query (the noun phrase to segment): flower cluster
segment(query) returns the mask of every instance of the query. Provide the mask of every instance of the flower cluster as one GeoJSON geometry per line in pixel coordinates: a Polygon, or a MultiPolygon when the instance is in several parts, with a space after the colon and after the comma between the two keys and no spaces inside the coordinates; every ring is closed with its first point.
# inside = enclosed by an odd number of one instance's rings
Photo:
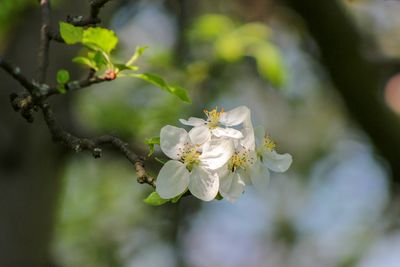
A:
{"type": "Polygon", "coordinates": [[[158,175],[156,183],[156,191],[163,199],[169,199],[179,196],[188,190],[196,197],[205,201],[213,200],[219,194],[227,200],[233,202],[244,192],[245,185],[253,184],[258,190],[265,190],[269,180],[269,170],[276,172],[284,172],[289,168],[292,162],[292,156],[288,154],[278,154],[275,149],[275,144],[265,133],[264,127],[253,127],[250,111],[247,107],[241,106],[229,111],[214,109],[210,111],[205,110],[206,120],[192,117],[187,120],[180,119],[181,124],[194,127],[188,132],[184,129],[169,125],[162,127],[160,135],[160,148],[171,160],[165,163],[158,175]]]}

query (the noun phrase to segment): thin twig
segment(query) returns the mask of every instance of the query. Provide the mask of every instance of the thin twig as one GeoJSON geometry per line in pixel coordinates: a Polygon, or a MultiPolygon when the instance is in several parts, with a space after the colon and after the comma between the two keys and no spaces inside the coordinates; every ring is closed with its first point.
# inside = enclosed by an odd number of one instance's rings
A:
{"type": "MultiPolygon", "coordinates": [[[[76,17],[72,17],[68,16],[66,20],[69,23],[75,26],[85,27],[88,26],[95,26],[100,23],[101,23],[101,19],[98,17],[101,9],[105,6],[105,4],[111,1],[112,0],[91,0],[90,3],[90,15],[86,17],[80,16],[76,17]]],[[[65,43],[60,34],[59,30],[51,30],[49,29],[47,33],[48,37],[52,40],[62,43],[65,43]]]]}
{"type": "Polygon", "coordinates": [[[8,73],[16,80],[25,88],[30,92],[28,93],[34,94],[37,87],[31,82],[23,75],[20,68],[6,61],[1,57],[0,58],[0,67],[2,68],[8,73]]]}
{"type": "Polygon", "coordinates": [[[48,35],[48,30],[50,26],[50,0],[41,0],[40,2],[42,22],[40,33],[40,42],[38,55],[37,80],[40,83],[44,83],[46,79],[46,76],[49,59],[49,53],[50,39],[48,35]]]}
{"type": "MultiPolygon", "coordinates": [[[[14,93],[10,95],[11,102],[14,109],[20,112],[28,121],[32,122],[33,118],[32,113],[39,107],[42,112],[48,128],[54,141],[62,143],[67,147],[77,152],[85,150],[90,151],[95,158],[101,157],[102,153],[101,147],[105,145],[111,145],[122,153],[134,166],[137,176],[138,183],[145,183],[155,187],[155,179],[146,172],[144,165],[144,158],[140,157],[130,150],[127,143],[116,137],[111,135],[104,135],[92,138],[80,138],[66,131],[59,126],[49,105],[44,103],[45,99],[54,94],[60,93],[57,88],[48,86],[45,82],[49,58],[49,49],[50,41],[62,37],[57,37],[56,33],[51,32],[49,28],[50,22],[50,0],[41,0],[40,2],[42,17],[42,24],[40,34],[40,40],[38,58],[37,77],[37,81],[31,82],[22,74],[19,68],[4,60],[0,56],[0,67],[8,73],[22,85],[28,92],[19,95],[14,93]]],[[[102,77],[95,76],[95,72],[91,70],[87,78],[82,80],[70,82],[65,85],[66,91],[70,91],[84,88],[97,83],[114,79],[106,76],[102,77]]],[[[90,18],[97,19],[100,9],[110,0],[92,0],[90,18]]]]}
{"type": "Polygon", "coordinates": [[[135,170],[138,178],[137,177],[139,183],[146,183],[154,187],[155,187],[155,179],[146,173],[144,165],[144,159],[140,157],[130,150],[127,143],[124,142],[120,139],[112,135],[106,135],[90,138],[80,138],[62,129],[56,122],[53,112],[48,104],[44,103],[39,105],[43,113],[45,121],[55,142],[61,143],[75,152],[85,151],[90,151],[95,158],[98,158],[102,156],[102,151],[101,146],[106,145],[111,145],[117,149],[135,166],[135,170]]]}
{"type": "MultiPolygon", "coordinates": [[[[80,80],[70,82],[66,84],[64,88],[66,92],[68,92],[82,89],[91,86],[91,85],[111,80],[100,77],[96,76],[95,76],[93,77],[92,77],[80,80]]],[[[46,98],[53,95],[57,94],[61,94],[60,89],[59,91],[57,87],[50,87],[48,91],[43,94],[43,97],[46,98]]]]}

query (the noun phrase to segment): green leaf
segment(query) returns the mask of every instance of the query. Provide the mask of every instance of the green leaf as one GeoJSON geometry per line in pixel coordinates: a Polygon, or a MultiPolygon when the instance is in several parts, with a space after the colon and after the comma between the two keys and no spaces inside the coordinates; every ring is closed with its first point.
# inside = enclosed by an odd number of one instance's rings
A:
{"type": "Polygon", "coordinates": [[[94,52],[89,52],[88,55],[89,58],[94,61],[98,69],[102,69],[100,68],[108,64],[108,60],[102,52],[98,51],[94,52]]]}
{"type": "Polygon", "coordinates": [[[219,201],[223,199],[223,197],[218,191],[218,193],[215,198],[215,199],[219,201]]]}
{"type": "Polygon", "coordinates": [[[66,92],[65,86],[62,84],[63,85],[58,85],[57,87],[57,91],[62,94],[65,94],[66,92]]]}
{"type": "Polygon", "coordinates": [[[89,48],[95,50],[101,50],[108,54],[115,48],[118,42],[118,39],[116,35],[113,31],[106,29],[98,27],[93,27],[86,29],[83,33],[82,43],[88,47],[89,48]]]}
{"type": "Polygon", "coordinates": [[[177,196],[171,199],[170,198],[171,203],[177,203],[187,191],[188,189],[184,191],[184,192],[177,196]]]}
{"type": "Polygon", "coordinates": [[[61,69],[57,72],[57,82],[60,84],[64,84],[68,82],[70,78],[69,72],[67,70],[61,69]]]}
{"type": "Polygon", "coordinates": [[[148,156],[149,158],[154,152],[156,143],[158,145],[160,145],[160,137],[153,137],[145,140],[145,145],[146,143],[149,147],[149,151],[148,156]]]}
{"type": "Polygon", "coordinates": [[[176,86],[171,86],[166,83],[162,78],[157,75],[150,73],[144,73],[140,74],[134,74],[133,77],[139,78],[144,80],[168,92],[176,96],[186,103],[191,103],[191,101],[186,90],[180,87],[176,86]]]}
{"type": "Polygon", "coordinates": [[[136,71],[140,68],[136,66],[130,66],[123,64],[113,64],[118,70],[119,71],[129,70],[136,71]]]}
{"type": "Polygon", "coordinates": [[[169,86],[168,88],[170,92],[178,97],[184,102],[191,104],[191,100],[186,89],[183,88],[178,86],[169,86]]]}
{"type": "Polygon", "coordinates": [[[97,71],[98,69],[97,65],[95,61],[89,58],[85,57],[76,57],[71,60],[75,63],[76,63],[88,66],[88,67],[97,71]]]}
{"type": "Polygon", "coordinates": [[[82,41],[83,33],[84,32],[83,28],[74,26],[74,25],[68,23],[62,22],[59,23],[61,37],[62,37],[66,44],[74,44],[82,41]]]}
{"type": "Polygon", "coordinates": [[[134,54],[132,56],[126,64],[128,66],[134,63],[137,59],[138,58],[139,58],[148,47],[149,46],[144,46],[140,47],[137,47],[134,54]]]}
{"type": "Polygon", "coordinates": [[[169,199],[164,199],[159,196],[157,192],[153,191],[145,200],[144,198],[144,202],[150,205],[155,206],[159,206],[164,204],[170,201],[169,199]]]}

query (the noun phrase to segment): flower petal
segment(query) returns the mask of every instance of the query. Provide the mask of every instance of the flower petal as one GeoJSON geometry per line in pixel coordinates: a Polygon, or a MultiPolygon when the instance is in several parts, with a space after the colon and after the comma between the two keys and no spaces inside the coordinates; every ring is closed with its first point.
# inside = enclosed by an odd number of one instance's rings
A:
{"type": "Polygon", "coordinates": [[[267,189],[269,183],[270,177],[270,175],[268,169],[258,160],[257,160],[250,170],[250,177],[253,185],[256,189],[257,190],[261,192],[265,192],[267,189]]]}
{"type": "Polygon", "coordinates": [[[222,113],[219,120],[220,122],[221,123],[227,126],[233,126],[238,125],[242,123],[247,119],[250,117],[250,109],[245,106],[240,106],[236,108],[226,112],[222,113]]]}
{"type": "Polygon", "coordinates": [[[211,129],[212,134],[216,136],[217,137],[228,137],[232,138],[237,139],[243,138],[243,133],[238,130],[231,128],[224,128],[218,127],[212,130],[211,129]]]}
{"type": "Polygon", "coordinates": [[[213,200],[216,196],[218,192],[219,186],[219,181],[217,173],[212,173],[208,171],[201,167],[195,167],[190,174],[190,178],[189,189],[192,194],[196,197],[204,201],[209,201],[213,200]]]}
{"type": "Polygon", "coordinates": [[[256,143],[257,147],[263,146],[264,139],[265,135],[265,131],[264,127],[259,125],[259,126],[254,127],[254,131],[256,143]]]}
{"type": "Polygon", "coordinates": [[[189,172],[184,164],[175,160],[171,160],[164,164],[164,165],[161,169],[158,175],[156,182],[156,191],[161,197],[165,199],[169,199],[179,195],[185,191],[189,184],[189,172]]]}
{"type": "Polygon", "coordinates": [[[181,151],[183,150],[185,143],[189,143],[189,136],[185,129],[176,127],[170,125],[166,125],[161,129],[160,136],[160,145],[162,152],[172,159],[180,159],[181,155],[181,151]]]}
{"type": "Polygon", "coordinates": [[[292,163],[292,157],[291,155],[287,153],[283,154],[279,154],[275,151],[272,151],[266,150],[264,154],[263,155],[263,163],[271,170],[275,172],[284,172],[289,168],[292,163]]]}
{"type": "Polygon", "coordinates": [[[180,119],[179,120],[182,124],[190,126],[201,126],[206,124],[207,122],[204,120],[200,118],[192,117],[191,116],[188,120],[180,119]]]}
{"type": "Polygon", "coordinates": [[[233,202],[237,200],[242,194],[244,190],[245,186],[245,184],[238,173],[234,172],[229,172],[229,174],[225,176],[220,177],[220,186],[219,191],[224,198],[231,202],[233,202]]]}
{"type": "Polygon", "coordinates": [[[215,139],[208,142],[203,145],[203,150],[201,156],[200,155],[201,164],[208,169],[215,170],[221,167],[230,159],[234,152],[233,142],[228,139],[215,139]]]}
{"type": "Polygon", "coordinates": [[[255,148],[255,142],[254,129],[250,127],[246,127],[241,130],[241,131],[244,137],[240,140],[240,144],[245,148],[250,150],[254,150],[255,148]]]}
{"type": "Polygon", "coordinates": [[[203,144],[211,139],[211,134],[209,128],[206,126],[200,126],[192,128],[189,132],[189,135],[191,140],[193,144],[203,144]]]}

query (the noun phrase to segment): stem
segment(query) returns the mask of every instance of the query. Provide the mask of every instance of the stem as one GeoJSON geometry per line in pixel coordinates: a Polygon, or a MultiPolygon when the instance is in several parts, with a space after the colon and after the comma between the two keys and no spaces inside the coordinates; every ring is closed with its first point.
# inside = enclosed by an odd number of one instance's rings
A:
{"type": "Polygon", "coordinates": [[[40,2],[42,22],[40,33],[40,42],[38,56],[38,63],[37,74],[36,78],[39,83],[44,83],[46,79],[47,70],[49,61],[49,53],[50,39],[48,34],[48,30],[50,26],[51,15],[50,4],[50,0],[41,0],[40,2]]]}

